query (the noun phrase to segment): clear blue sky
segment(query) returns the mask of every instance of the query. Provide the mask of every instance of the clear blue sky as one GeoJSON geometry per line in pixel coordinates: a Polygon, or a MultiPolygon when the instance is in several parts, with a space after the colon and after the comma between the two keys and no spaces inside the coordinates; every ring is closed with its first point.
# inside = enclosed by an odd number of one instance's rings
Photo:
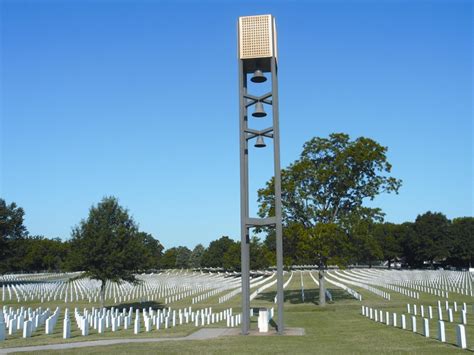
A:
{"type": "MultiPolygon", "coordinates": [[[[472,68],[473,10],[471,1],[212,1],[1,1],[1,197],[26,209],[25,221],[30,234],[69,239],[71,228],[88,215],[88,209],[106,195],[114,195],[128,208],[142,229],[152,234],[166,246],[206,244],[222,235],[239,238],[238,85],[237,81],[236,22],[239,16],[271,13],[276,17],[278,33],[282,168],[297,158],[306,139],[344,131],[352,137],[368,136],[389,147],[388,155],[395,175],[404,182],[399,195],[380,196],[373,203],[386,211],[386,220],[396,222],[411,221],[428,210],[444,212],[449,218],[473,215],[473,143],[472,68]]],[[[259,165],[271,150],[251,152],[251,199],[256,200],[256,191],[272,174],[270,164],[259,165]]]]}

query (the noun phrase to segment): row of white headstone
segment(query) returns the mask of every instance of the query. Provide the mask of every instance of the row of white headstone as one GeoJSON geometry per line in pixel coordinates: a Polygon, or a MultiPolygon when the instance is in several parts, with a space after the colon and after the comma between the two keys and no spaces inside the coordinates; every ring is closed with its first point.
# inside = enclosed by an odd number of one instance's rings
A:
{"type": "Polygon", "coordinates": [[[52,314],[49,308],[43,311],[40,307],[33,311],[30,307],[26,310],[22,307],[15,311],[12,307],[8,308],[5,305],[0,312],[0,340],[5,340],[8,331],[8,335],[13,335],[18,331],[22,331],[23,338],[29,338],[36,329],[44,324],[45,326],[45,334],[52,334],[56,325],[61,310],[57,307],[52,314]]]}
{"type": "Polygon", "coordinates": [[[331,277],[326,276],[326,281],[332,284],[337,287],[341,288],[357,300],[362,301],[362,295],[356,291],[343,284],[332,279],[331,278],[331,277]]]}
{"type": "Polygon", "coordinates": [[[390,293],[383,291],[368,284],[367,282],[357,281],[357,279],[347,274],[344,274],[336,270],[332,271],[334,272],[330,272],[330,276],[336,279],[344,284],[348,284],[356,286],[364,289],[372,293],[385,299],[389,300],[392,298],[391,297],[390,293]]]}
{"type": "MultiPolygon", "coordinates": [[[[407,324],[406,315],[402,314],[400,318],[400,326],[398,326],[398,318],[397,313],[389,314],[391,312],[379,310],[366,306],[362,306],[361,310],[361,314],[366,317],[377,322],[383,323],[389,326],[399,327],[405,330],[407,329],[407,324]]],[[[456,344],[463,349],[467,348],[467,343],[465,325],[459,323],[456,327],[456,344]]],[[[440,320],[438,322],[438,330],[437,339],[442,342],[446,342],[446,334],[444,321],[440,320]]],[[[430,333],[429,318],[422,318],[423,324],[423,335],[428,338],[430,337],[430,333]]],[[[412,332],[417,333],[417,317],[413,314],[411,317],[411,328],[412,332]]]]}
{"type": "MultiPolygon", "coordinates": [[[[191,323],[198,327],[226,321],[228,327],[238,326],[241,322],[241,314],[233,314],[232,308],[217,312],[213,312],[211,307],[193,311],[191,307],[177,310],[169,308],[153,310],[152,308],[134,311],[132,307],[128,310],[124,309],[121,313],[117,308],[105,309],[84,309],[82,313],[76,307],[73,315],[78,328],[83,336],[89,335],[91,329],[95,329],[100,335],[110,329],[113,333],[120,329],[131,329],[133,320],[134,335],[140,333],[142,323],[146,332],[150,331],[154,328],[158,330],[165,329],[179,325],[191,323]]],[[[7,330],[9,335],[13,335],[18,330],[23,330],[23,338],[28,338],[41,325],[45,324],[45,335],[53,333],[61,311],[57,307],[53,314],[49,309],[43,311],[39,308],[33,311],[21,309],[15,311],[11,306],[8,310],[4,306],[4,312],[0,312],[0,340],[6,340],[7,330]]],[[[71,323],[69,311],[66,307],[63,322],[63,339],[71,338],[71,323]]]]}
{"type": "Polygon", "coordinates": [[[458,293],[464,295],[473,295],[473,278],[470,272],[447,271],[441,270],[434,271],[426,270],[405,270],[401,271],[397,270],[373,270],[369,272],[366,270],[359,272],[366,274],[368,278],[379,281],[414,289],[414,290],[448,298],[450,292],[458,293]]]}
{"type": "MultiPolygon", "coordinates": [[[[447,319],[450,323],[454,323],[454,314],[458,312],[457,302],[454,302],[454,308],[450,308],[447,300],[445,306],[446,307],[445,311],[447,312],[447,319]]],[[[466,303],[464,303],[459,313],[459,319],[461,324],[467,325],[467,318],[468,308],[466,303]]],[[[415,303],[414,305],[407,304],[407,313],[410,314],[418,315],[418,307],[415,303]]],[[[438,300],[437,312],[438,320],[443,320],[443,311],[441,306],[441,302],[438,300]]],[[[433,319],[433,307],[428,305],[427,310],[427,316],[429,319],[433,319]]],[[[425,305],[420,305],[419,309],[421,317],[425,317],[425,305]]]]}
{"type": "MultiPolygon", "coordinates": [[[[218,303],[220,304],[228,301],[235,296],[241,293],[243,289],[239,286],[237,287],[231,291],[223,295],[218,298],[218,303]]],[[[273,273],[269,276],[271,277],[259,276],[255,278],[250,281],[250,288],[253,288],[267,282],[277,275],[275,274],[277,273],[273,273]]]]}
{"type": "MultiPolygon", "coordinates": [[[[386,288],[412,298],[419,299],[419,293],[411,290],[392,285],[385,280],[378,277],[378,273],[376,272],[360,269],[362,270],[345,270],[341,273],[339,275],[356,282],[366,285],[369,292],[372,289],[379,290],[374,287],[375,286],[386,288]]],[[[390,294],[386,293],[383,291],[376,291],[372,293],[374,293],[385,298],[385,299],[390,300],[391,298],[390,294]]]]}
{"type": "MultiPolygon", "coordinates": [[[[105,299],[113,299],[116,303],[136,299],[144,299],[151,300],[164,299],[167,304],[201,293],[211,295],[216,294],[215,289],[221,291],[233,288],[240,282],[240,278],[231,275],[199,273],[170,273],[137,275],[142,282],[139,286],[127,283],[118,284],[107,282],[105,290],[105,299]]],[[[42,282],[30,283],[23,277],[14,284],[2,285],[2,301],[11,301],[15,300],[19,302],[34,300],[45,302],[60,300],[67,302],[72,302],[80,300],[87,300],[94,303],[100,298],[100,284],[97,280],[85,279],[67,281],[66,274],[57,274],[59,279],[51,282],[52,275],[47,274],[48,281],[42,282]]],[[[37,275],[31,275],[31,279],[40,280],[37,275]]]]}

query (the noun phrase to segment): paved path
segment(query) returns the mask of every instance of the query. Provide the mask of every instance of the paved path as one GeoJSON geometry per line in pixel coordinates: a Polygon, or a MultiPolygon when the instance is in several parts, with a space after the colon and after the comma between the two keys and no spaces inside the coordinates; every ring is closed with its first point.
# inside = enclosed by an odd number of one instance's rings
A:
{"type": "Polygon", "coordinates": [[[215,338],[227,335],[234,335],[235,331],[233,329],[225,328],[203,328],[185,337],[152,338],[141,338],[119,339],[114,339],[90,341],[76,342],[57,344],[24,347],[6,348],[0,349],[0,354],[8,354],[16,352],[20,352],[50,350],[57,350],[77,348],[96,346],[103,346],[127,343],[147,343],[169,341],[198,340],[202,340],[215,338]]]}

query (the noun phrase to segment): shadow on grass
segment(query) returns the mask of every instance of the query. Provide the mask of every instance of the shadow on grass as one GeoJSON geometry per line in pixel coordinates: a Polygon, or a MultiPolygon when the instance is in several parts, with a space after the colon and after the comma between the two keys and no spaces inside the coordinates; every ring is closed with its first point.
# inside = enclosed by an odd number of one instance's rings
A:
{"type": "MultiPolygon", "coordinates": [[[[303,297],[301,290],[284,290],[284,296],[285,302],[289,302],[291,304],[310,304],[319,305],[319,289],[305,289],[304,292],[304,302],[303,297]]],[[[341,289],[328,289],[332,295],[332,301],[327,301],[329,304],[343,300],[351,300],[354,298],[349,294],[341,289]]],[[[255,299],[269,302],[273,302],[277,292],[260,293],[255,299]]]]}

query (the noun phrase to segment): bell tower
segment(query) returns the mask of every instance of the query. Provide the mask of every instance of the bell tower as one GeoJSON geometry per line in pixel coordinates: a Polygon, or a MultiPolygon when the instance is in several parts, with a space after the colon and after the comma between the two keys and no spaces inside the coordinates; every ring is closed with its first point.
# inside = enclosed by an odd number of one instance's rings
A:
{"type": "Polygon", "coordinates": [[[277,38],[275,20],[272,15],[260,15],[240,17],[238,23],[238,53],[239,99],[240,159],[241,222],[241,264],[242,286],[242,335],[249,334],[250,324],[250,266],[249,262],[250,242],[250,229],[265,226],[274,226],[276,234],[277,269],[277,293],[278,315],[277,329],[279,334],[283,334],[284,329],[283,314],[283,256],[282,233],[281,180],[278,92],[277,38]],[[267,147],[263,138],[273,139],[275,215],[265,218],[254,218],[249,215],[249,202],[248,145],[250,141],[255,140],[254,147],[259,148],[267,147]],[[264,106],[271,106],[271,120],[269,127],[261,130],[252,129],[249,121],[248,112],[249,108],[253,107],[252,118],[257,119],[264,119],[267,115],[264,106]],[[266,82],[268,77],[271,81],[271,91],[262,95],[253,95],[249,92],[248,77],[253,86],[266,82]]]}

